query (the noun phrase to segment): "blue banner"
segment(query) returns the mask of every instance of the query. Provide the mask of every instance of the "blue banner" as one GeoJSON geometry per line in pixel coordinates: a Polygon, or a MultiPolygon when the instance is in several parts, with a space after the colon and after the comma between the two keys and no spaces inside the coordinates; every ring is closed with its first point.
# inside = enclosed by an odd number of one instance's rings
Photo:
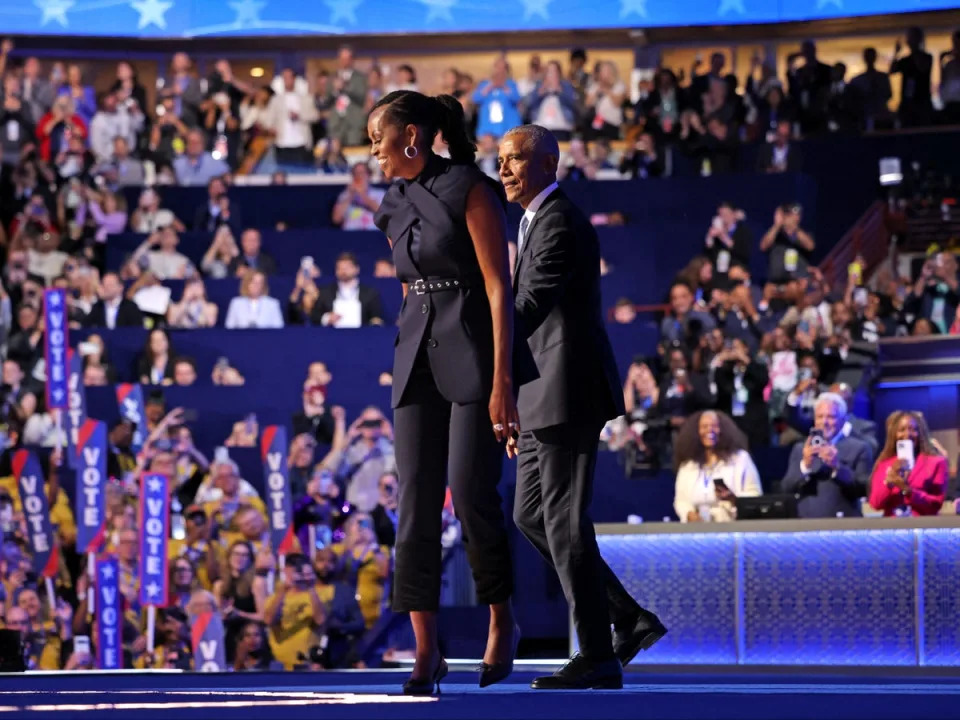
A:
{"type": "Polygon", "coordinates": [[[535,30],[742,24],[805,20],[956,8],[956,0],[682,0],[674,2],[655,0],[522,0],[518,3],[477,2],[473,0],[326,0],[314,3],[302,3],[291,0],[35,0],[26,3],[0,2],[0,27],[10,34],[99,35],[145,37],[173,37],[395,33],[419,33],[495,31],[510,32],[535,30]]]}
{"type": "Polygon", "coordinates": [[[271,539],[271,546],[279,556],[294,551],[295,537],[292,513],[292,495],[287,476],[287,453],[286,430],[281,426],[271,425],[264,429],[261,439],[261,445],[265,482],[268,515],[271,539]]]}
{"type": "Polygon", "coordinates": [[[219,612],[208,612],[191,617],[191,635],[194,664],[194,670],[201,672],[224,672],[228,670],[226,663],[224,637],[224,627],[219,612]]]}
{"type": "Polygon", "coordinates": [[[137,384],[119,384],[116,388],[118,407],[121,418],[131,421],[135,427],[131,448],[134,453],[138,453],[142,448],[146,435],[145,431],[146,423],[144,412],[144,402],[142,388],[137,384]]]}
{"type": "Polygon", "coordinates": [[[64,426],[67,436],[68,445],[67,462],[70,468],[77,468],[77,438],[80,428],[87,419],[86,400],[86,394],[83,382],[83,358],[79,353],[71,349],[68,353],[68,400],[64,426]]]}
{"type": "Polygon", "coordinates": [[[28,539],[32,554],[34,571],[40,576],[52,578],[56,577],[59,567],[59,553],[50,519],[46,488],[40,464],[36,456],[29,451],[21,449],[15,452],[12,463],[14,474],[17,479],[21,503],[27,526],[28,539]]]}
{"type": "Polygon", "coordinates": [[[164,475],[150,473],[141,477],[140,510],[140,602],[142,606],[154,605],[160,607],[166,606],[168,597],[168,566],[167,549],[169,533],[169,479],[164,475]]]}
{"type": "Polygon", "coordinates": [[[119,669],[123,667],[122,635],[122,600],[119,590],[119,566],[116,556],[99,557],[96,563],[96,605],[97,635],[96,639],[97,649],[97,664],[100,669],[119,669]]]}
{"type": "Polygon", "coordinates": [[[64,289],[46,289],[44,293],[44,343],[46,378],[46,406],[48,410],[58,409],[63,410],[67,408],[68,393],[67,364],[68,339],[66,297],[64,289]]]}
{"type": "Polygon", "coordinates": [[[77,553],[98,552],[106,532],[105,487],[107,475],[107,429],[104,423],[87,419],[78,432],[75,503],[76,507],[77,539],[77,553]]]}

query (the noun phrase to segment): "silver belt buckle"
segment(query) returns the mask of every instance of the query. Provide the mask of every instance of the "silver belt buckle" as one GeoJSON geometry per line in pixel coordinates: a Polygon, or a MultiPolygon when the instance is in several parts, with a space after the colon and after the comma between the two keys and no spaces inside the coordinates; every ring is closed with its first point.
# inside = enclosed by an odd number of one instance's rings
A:
{"type": "Polygon", "coordinates": [[[422,295],[426,294],[426,284],[423,279],[419,279],[413,283],[413,289],[417,295],[422,295]]]}

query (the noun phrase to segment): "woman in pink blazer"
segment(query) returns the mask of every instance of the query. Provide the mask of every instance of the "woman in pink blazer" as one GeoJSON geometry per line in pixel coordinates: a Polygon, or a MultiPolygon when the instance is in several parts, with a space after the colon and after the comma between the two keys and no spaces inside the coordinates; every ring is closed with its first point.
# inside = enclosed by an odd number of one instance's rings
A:
{"type": "Polygon", "coordinates": [[[894,413],[888,418],[886,442],[872,473],[870,503],[875,509],[883,511],[885,516],[892,516],[901,508],[908,509],[913,516],[937,515],[944,501],[948,478],[948,460],[940,454],[933,444],[927,424],[922,414],[918,412],[900,411],[894,413]],[[915,460],[913,468],[897,457],[897,443],[901,440],[912,440],[915,460]]]}

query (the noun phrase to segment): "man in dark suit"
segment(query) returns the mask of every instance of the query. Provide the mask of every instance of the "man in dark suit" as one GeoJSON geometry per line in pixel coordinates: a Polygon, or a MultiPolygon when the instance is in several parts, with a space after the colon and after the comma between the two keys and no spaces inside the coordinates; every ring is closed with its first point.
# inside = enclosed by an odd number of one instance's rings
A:
{"type": "Polygon", "coordinates": [[[818,398],[814,413],[814,427],[806,441],[795,445],[791,454],[786,475],[781,486],[783,492],[799,494],[798,516],[802,518],[832,518],[841,514],[845,517],[861,517],[859,501],[865,494],[869,485],[873,458],[868,444],[852,436],[847,420],[847,405],[842,397],[833,393],[824,393],[818,398]]]}
{"type": "MultiPolygon", "coordinates": [[[[874,458],[879,453],[879,446],[876,423],[868,419],[857,417],[849,409],[853,407],[854,393],[853,389],[848,383],[835,383],[824,390],[843,397],[848,409],[844,432],[849,436],[862,441],[867,444],[874,458]]],[[[787,419],[790,425],[799,432],[807,434],[812,426],[812,419],[803,409],[800,399],[801,393],[794,392],[787,398],[787,419]]],[[[801,380],[798,389],[806,382],[801,380]]],[[[825,389],[821,386],[818,395],[825,389]]],[[[816,383],[818,379],[814,378],[811,382],[816,383]]]]}
{"type": "Polygon", "coordinates": [[[199,231],[215,232],[221,225],[228,225],[234,234],[238,235],[242,227],[242,220],[239,207],[234,207],[231,203],[224,181],[219,177],[213,177],[208,183],[208,202],[196,209],[192,230],[199,231]]]}
{"type": "Polygon", "coordinates": [[[757,171],[763,173],[799,172],[802,168],[802,159],[799,149],[790,142],[791,134],[791,124],[789,120],[780,120],[777,124],[774,140],[766,144],[760,149],[757,158],[757,171]]]}
{"type": "Polygon", "coordinates": [[[134,302],[123,297],[123,286],[118,276],[114,273],[108,273],[104,275],[101,285],[100,299],[93,305],[84,322],[85,327],[113,329],[117,327],[143,327],[143,317],[139,308],[134,302]]]}
{"type": "Polygon", "coordinates": [[[369,325],[383,325],[382,301],[379,292],[376,288],[361,284],[358,279],[360,270],[356,257],[352,253],[344,252],[337,258],[335,272],[337,283],[319,288],[318,295],[311,314],[311,321],[318,325],[348,328],[369,325]]]}
{"type": "Polygon", "coordinates": [[[528,342],[539,371],[539,378],[520,387],[518,399],[521,433],[509,441],[508,452],[519,456],[514,518],[519,529],[557,571],[574,620],[581,650],[554,675],[535,679],[531,687],[538,689],[621,688],[623,665],[667,632],[655,615],[643,609],[633,600],[601,557],[588,511],[600,431],[607,420],[624,414],[622,388],[601,312],[598,238],[590,222],[556,186],[559,146],[550,131],[529,124],[510,131],[502,140],[499,153],[500,174],[508,199],[524,208],[514,280],[516,333],[528,342]],[[611,622],[616,632],[611,641],[611,622]]]}
{"type": "Polygon", "coordinates": [[[251,228],[244,231],[240,238],[240,247],[241,253],[232,259],[228,267],[229,274],[241,277],[249,270],[257,270],[268,276],[273,276],[277,273],[276,263],[273,257],[262,250],[262,237],[259,230],[251,228]]]}

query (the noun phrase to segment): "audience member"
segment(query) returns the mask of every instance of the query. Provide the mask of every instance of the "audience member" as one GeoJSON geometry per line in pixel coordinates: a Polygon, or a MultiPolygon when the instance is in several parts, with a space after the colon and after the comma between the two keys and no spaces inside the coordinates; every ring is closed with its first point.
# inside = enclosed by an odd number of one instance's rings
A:
{"type": "Polygon", "coordinates": [[[138,375],[142,385],[167,385],[172,384],[174,367],[176,355],[171,346],[169,335],[165,329],[154,328],[148,335],[146,343],[138,362],[138,375]]]}
{"type": "Polygon", "coordinates": [[[351,586],[356,587],[356,598],[363,616],[367,630],[372,628],[380,615],[384,598],[384,586],[390,567],[390,553],[388,548],[378,545],[370,516],[359,512],[351,515],[346,522],[343,542],[334,544],[331,549],[340,561],[343,572],[351,586]]]}
{"type": "Polygon", "coordinates": [[[681,522],[721,522],[736,519],[736,497],[754,497],[762,494],[759,474],[746,448],[748,441],[729,416],[724,413],[708,410],[692,416],[680,431],[674,442],[674,466],[677,474],[674,504],[675,511],[681,522]]]}
{"type": "Polygon", "coordinates": [[[897,40],[890,69],[890,75],[898,74],[902,75],[902,89],[898,115],[902,127],[914,127],[930,124],[933,110],[931,92],[931,74],[933,63],[933,56],[924,50],[925,36],[923,29],[914,26],[907,29],[906,41],[910,54],[905,57],[900,57],[902,47],[901,40],[897,40]]]}
{"type": "Polygon", "coordinates": [[[831,78],[831,67],[817,59],[817,46],[811,39],[803,42],[800,52],[790,54],[787,58],[787,70],[789,94],[794,105],[798,110],[800,126],[804,135],[814,135],[826,131],[826,106],[831,78]],[[797,68],[796,64],[802,58],[805,63],[797,68]]]}
{"type": "Polygon", "coordinates": [[[157,280],[176,279],[185,279],[192,270],[191,263],[187,257],[176,250],[179,244],[179,235],[169,226],[149,236],[135,251],[128,264],[131,268],[137,268],[141,271],[149,271],[157,280]]]}
{"type": "Polygon", "coordinates": [[[774,173],[799,172],[802,168],[802,156],[798,148],[791,143],[791,122],[785,119],[781,119],[776,122],[773,138],[762,147],[757,157],[757,172],[774,173]]]}
{"type": "Polygon", "coordinates": [[[713,266],[713,272],[716,277],[727,277],[733,268],[737,268],[749,274],[751,253],[753,252],[753,233],[745,222],[744,214],[728,202],[722,202],[718,206],[710,228],[705,238],[706,254],[713,266]]]}
{"type": "Polygon", "coordinates": [[[869,500],[871,506],[889,516],[907,514],[915,516],[936,515],[940,510],[945,499],[949,474],[948,460],[934,446],[926,420],[921,413],[900,411],[891,414],[887,422],[887,439],[872,472],[869,500]]]}
{"type": "Polygon", "coordinates": [[[569,140],[576,126],[577,97],[573,86],[563,78],[561,64],[556,61],[549,61],[541,78],[537,79],[533,87],[527,91],[524,102],[531,123],[549,129],[560,142],[569,140]]]}
{"type": "Polygon", "coordinates": [[[99,163],[107,163],[114,159],[115,139],[125,140],[128,148],[136,146],[137,135],[144,129],[145,118],[138,105],[120,104],[116,95],[112,91],[103,95],[100,109],[93,117],[90,124],[90,147],[99,163]]]}
{"type": "Polygon", "coordinates": [[[385,193],[383,189],[370,187],[370,169],[365,163],[356,163],[350,169],[352,181],[339,196],[333,208],[332,217],[333,223],[339,226],[344,230],[370,230],[375,229],[374,214],[379,208],[385,193]]]}
{"type": "Polygon", "coordinates": [[[183,224],[170,210],[162,208],[160,194],[153,188],[146,187],[141,192],[137,207],[132,214],[129,228],[134,232],[148,234],[152,234],[166,227],[171,227],[177,232],[183,232],[186,228],[183,224]]]}
{"type": "Polygon", "coordinates": [[[251,228],[243,231],[240,240],[240,253],[234,256],[228,267],[229,274],[242,278],[251,271],[257,271],[267,276],[275,275],[277,271],[276,264],[272,256],[262,250],[262,236],[259,230],[251,228]]]}
{"type": "Polygon", "coordinates": [[[892,119],[888,105],[892,95],[890,80],[888,75],[876,69],[877,53],[875,48],[869,47],[863,50],[863,58],[866,68],[863,73],[854,77],[849,85],[856,94],[861,115],[862,128],[868,131],[887,126],[892,119]]]}
{"type": "Polygon", "coordinates": [[[336,468],[336,478],[339,485],[345,488],[345,499],[353,507],[362,512],[370,512],[376,507],[379,497],[379,479],[386,472],[395,468],[392,426],[377,407],[370,406],[366,408],[350,426],[341,445],[332,448],[329,464],[336,468]]]}
{"type": "Polygon", "coordinates": [[[85,320],[84,325],[88,327],[113,329],[117,327],[143,327],[143,316],[136,304],[123,296],[123,286],[118,274],[110,272],[104,275],[100,290],[100,299],[93,307],[85,320]]]}
{"type": "Polygon", "coordinates": [[[327,130],[328,136],[343,146],[354,146],[363,144],[366,139],[366,119],[365,104],[367,92],[366,76],[361,72],[356,70],[353,49],[343,45],[338,52],[338,66],[331,83],[332,93],[335,99],[327,121],[327,130]]]}
{"type": "Polygon", "coordinates": [[[747,438],[751,450],[756,450],[769,445],[769,418],[765,392],[769,379],[767,366],[751,357],[749,348],[743,340],[736,338],[714,360],[716,367],[715,375],[717,408],[730,416],[747,438]]]}
{"type": "Polygon", "coordinates": [[[383,317],[382,304],[379,292],[376,288],[363,284],[359,281],[360,267],[353,253],[345,252],[337,258],[335,270],[336,284],[324,286],[318,289],[318,296],[312,310],[311,319],[314,324],[344,328],[355,328],[364,325],[383,325],[383,317]]]}
{"type": "Polygon", "coordinates": [[[515,82],[510,77],[509,65],[504,57],[498,57],[494,62],[490,79],[482,81],[473,93],[472,100],[476,107],[478,120],[475,136],[491,135],[499,140],[509,129],[520,125],[522,121],[518,109],[521,97],[515,82]]]}
{"type": "Polygon", "coordinates": [[[591,139],[601,138],[618,139],[624,119],[623,110],[623,103],[626,96],[626,88],[619,78],[619,73],[615,63],[608,61],[600,61],[594,79],[586,86],[585,107],[591,115],[588,134],[591,139]]]}
{"type": "Polygon", "coordinates": [[[357,600],[357,589],[340,578],[339,558],[330,548],[323,548],[318,550],[314,559],[314,566],[317,579],[317,592],[323,604],[328,610],[325,626],[328,642],[324,655],[324,667],[328,669],[349,667],[355,665],[358,660],[355,648],[357,642],[366,628],[365,620],[357,600]]]}
{"type": "Polygon", "coordinates": [[[82,118],[85,125],[89,125],[96,112],[96,97],[92,87],[83,83],[82,72],[78,64],[70,64],[67,69],[66,81],[60,88],[58,92],[58,99],[66,97],[75,105],[77,114],[82,118]]]}
{"type": "Polygon", "coordinates": [[[182,296],[180,302],[171,304],[167,312],[167,322],[170,327],[181,329],[189,329],[215,327],[218,315],[218,306],[207,299],[205,286],[203,280],[197,276],[185,282],[182,296]]]}
{"type": "Polygon", "coordinates": [[[215,157],[206,150],[207,140],[205,133],[197,128],[193,128],[187,133],[184,153],[176,157],[172,163],[178,184],[185,186],[198,186],[207,185],[213,178],[220,177],[229,172],[229,168],[224,160],[215,157]]]}
{"type": "Polygon", "coordinates": [[[201,270],[212,279],[223,279],[231,275],[230,267],[239,256],[240,252],[229,225],[222,225],[217,228],[210,246],[201,261],[201,270]]]}
{"type": "Polygon", "coordinates": [[[800,497],[798,512],[800,518],[857,517],[861,515],[859,502],[866,492],[872,460],[872,456],[868,445],[852,436],[846,426],[848,409],[843,398],[832,393],[823,393],[818,399],[815,407],[814,426],[805,442],[796,444],[791,453],[786,476],[782,484],[783,493],[797,493],[800,497]]]}
{"type": "Polygon", "coordinates": [[[285,567],[275,592],[266,602],[264,610],[265,621],[269,628],[271,649],[275,658],[282,663],[285,670],[291,670],[306,663],[311,649],[320,646],[327,617],[327,613],[317,591],[315,573],[308,558],[301,554],[288,554],[286,558],[285,567]]]}
{"type": "Polygon", "coordinates": [[[278,301],[268,295],[269,288],[265,274],[260,270],[255,270],[244,275],[240,287],[240,295],[232,299],[229,306],[225,323],[226,329],[255,328],[280,328],[284,326],[283,312],[278,301]]]}
{"type": "Polygon", "coordinates": [[[800,227],[802,216],[802,207],[798,204],[787,204],[776,209],[774,213],[774,222],[762,238],[760,245],[761,252],[769,253],[768,283],[781,285],[806,276],[808,270],[810,254],[816,249],[813,237],[800,227]]]}
{"type": "Polygon", "coordinates": [[[282,72],[282,83],[269,102],[266,115],[265,125],[275,133],[274,144],[276,162],[282,166],[307,166],[313,163],[311,125],[318,118],[313,96],[304,88],[298,88],[294,69],[286,68],[282,72]]]}
{"type": "Polygon", "coordinates": [[[226,184],[222,177],[217,176],[210,179],[207,184],[208,199],[206,204],[198,208],[195,213],[192,229],[198,231],[214,232],[222,226],[227,225],[235,233],[239,233],[243,226],[240,209],[232,204],[228,194],[226,184]]]}

